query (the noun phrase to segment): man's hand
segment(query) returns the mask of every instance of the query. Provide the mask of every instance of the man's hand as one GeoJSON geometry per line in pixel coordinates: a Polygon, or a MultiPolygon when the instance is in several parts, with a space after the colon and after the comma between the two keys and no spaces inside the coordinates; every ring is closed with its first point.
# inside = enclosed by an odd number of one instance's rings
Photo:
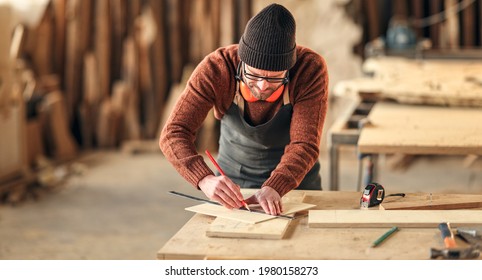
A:
{"type": "Polygon", "coordinates": [[[209,175],[204,178],[198,183],[199,188],[203,191],[206,196],[212,200],[216,201],[220,203],[228,209],[239,208],[243,206],[242,202],[244,199],[240,191],[240,187],[237,185],[226,176],[219,176],[209,175]]]}
{"type": "Polygon", "coordinates": [[[272,188],[268,186],[264,186],[252,196],[245,201],[249,204],[260,204],[264,211],[268,214],[273,215],[277,215],[281,214],[283,210],[282,207],[281,198],[278,192],[272,188]]]}

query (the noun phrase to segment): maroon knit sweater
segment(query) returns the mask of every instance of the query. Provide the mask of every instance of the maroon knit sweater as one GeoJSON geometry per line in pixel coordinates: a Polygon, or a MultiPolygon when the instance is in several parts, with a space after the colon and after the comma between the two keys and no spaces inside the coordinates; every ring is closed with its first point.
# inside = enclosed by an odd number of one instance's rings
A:
{"type": "MultiPolygon", "coordinates": [[[[185,89],[176,104],[161,134],[159,144],[162,151],[178,172],[189,182],[196,187],[201,179],[210,174],[214,174],[202,157],[196,150],[194,143],[196,133],[202,124],[208,113],[214,107],[215,117],[220,120],[232,104],[235,95],[236,83],[235,76],[239,60],[237,44],[218,49],[205,57],[201,63],[197,66],[189,80],[185,89]]],[[[299,185],[306,174],[318,159],[320,141],[327,109],[328,95],[328,75],[326,63],[322,57],[310,49],[297,45],[297,62],[290,70],[289,92],[293,111],[290,132],[290,142],[285,148],[285,152],[280,162],[263,186],[269,186],[273,188],[282,196],[299,185]]],[[[277,102],[270,103],[263,101],[245,103],[246,120],[253,125],[258,125],[266,122],[274,116],[283,103],[281,97],[277,102]]]]}

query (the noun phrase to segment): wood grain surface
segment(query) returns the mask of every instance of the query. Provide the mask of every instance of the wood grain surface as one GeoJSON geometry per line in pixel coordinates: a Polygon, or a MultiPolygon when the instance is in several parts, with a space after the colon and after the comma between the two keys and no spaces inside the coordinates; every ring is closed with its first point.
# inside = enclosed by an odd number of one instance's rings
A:
{"type": "Polygon", "coordinates": [[[413,227],[418,228],[435,227],[442,222],[449,222],[453,226],[473,226],[482,224],[482,210],[409,210],[387,211],[344,210],[310,210],[308,220],[309,227],[336,227],[345,228],[343,227],[356,228],[365,227],[367,228],[396,226],[401,227],[413,227]]]}
{"type": "Polygon", "coordinates": [[[282,239],[290,224],[290,220],[278,218],[269,220],[254,224],[218,217],[212,223],[206,233],[208,237],[242,238],[265,239],[282,239]]]}
{"type": "MultiPolygon", "coordinates": [[[[203,203],[195,206],[189,207],[184,210],[186,210],[207,215],[219,217],[242,222],[250,224],[254,224],[273,219],[282,219],[271,215],[237,209],[230,210],[222,206],[210,204],[203,203]]],[[[309,209],[315,207],[315,205],[311,204],[291,202],[284,202],[283,205],[283,214],[285,215],[294,213],[309,209]]],[[[257,209],[254,205],[253,207],[249,207],[253,209],[257,209]]]]}
{"type": "Polygon", "coordinates": [[[358,143],[359,153],[393,153],[416,154],[427,154],[464,155],[469,154],[482,155],[482,122],[475,120],[482,120],[482,110],[478,108],[454,108],[414,105],[406,105],[384,102],[378,102],[372,109],[368,117],[370,124],[362,129],[358,143]]]}
{"type": "Polygon", "coordinates": [[[420,104],[446,106],[482,107],[482,91],[481,82],[482,64],[480,60],[418,60],[396,57],[375,57],[366,59],[363,65],[363,72],[372,73],[372,77],[357,78],[338,82],[333,89],[336,96],[354,96],[375,95],[381,100],[395,100],[400,103],[407,104],[420,104]]]}
{"type": "Polygon", "coordinates": [[[386,197],[380,207],[380,209],[387,210],[442,210],[465,209],[479,208],[482,209],[482,195],[470,194],[408,194],[404,197],[386,197]]]}

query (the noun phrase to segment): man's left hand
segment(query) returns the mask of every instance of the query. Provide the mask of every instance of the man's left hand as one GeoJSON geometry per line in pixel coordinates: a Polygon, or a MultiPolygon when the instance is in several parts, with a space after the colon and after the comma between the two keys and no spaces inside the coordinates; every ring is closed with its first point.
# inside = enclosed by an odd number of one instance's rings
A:
{"type": "Polygon", "coordinates": [[[278,192],[272,188],[268,186],[264,186],[258,191],[253,195],[245,200],[249,204],[260,204],[263,209],[267,214],[274,215],[279,215],[283,212],[281,198],[278,192]]]}

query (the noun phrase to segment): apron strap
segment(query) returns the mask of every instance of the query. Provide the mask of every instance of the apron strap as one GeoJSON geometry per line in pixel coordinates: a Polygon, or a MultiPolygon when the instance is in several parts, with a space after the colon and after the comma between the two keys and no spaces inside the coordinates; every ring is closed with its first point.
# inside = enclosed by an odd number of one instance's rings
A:
{"type": "Polygon", "coordinates": [[[290,103],[289,96],[289,94],[288,85],[285,85],[285,87],[283,95],[283,104],[286,105],[290,103]]]}
{"type": "Polygon", "coordinates": [[[243,117],[244,115],[244,100],[239,91],[239,83],[240,82],[236,83],[236,89],[235,96],[233,102],[234,103],[237,105],[243,117]]]}

